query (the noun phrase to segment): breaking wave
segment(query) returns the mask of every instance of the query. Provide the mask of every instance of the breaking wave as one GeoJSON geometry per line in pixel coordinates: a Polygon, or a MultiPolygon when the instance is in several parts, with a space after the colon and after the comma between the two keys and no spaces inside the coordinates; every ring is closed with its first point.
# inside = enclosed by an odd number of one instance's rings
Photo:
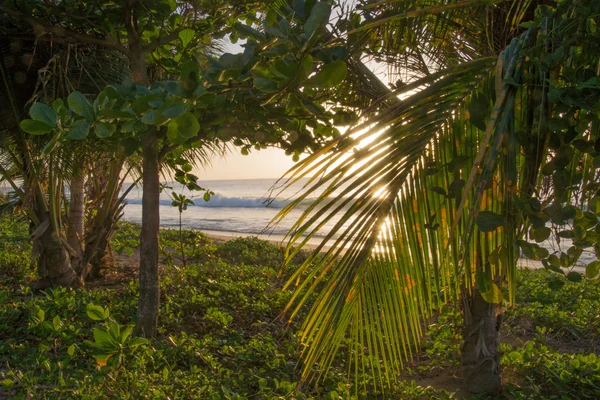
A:
{"type": "MultiPolygon", "coordinates": [[[[269,208],[280,209],[289,204],[291,200],[278,199],[270,200],[263,198],[230,197],[218,194],[214,194],[207,203],[201,197],[191,199],[194,203],[193,206],[200,207],[208,207],[247,208],[269,208]]],[[[142,198],[138,198],[136,199],[128,199],[126,200],[128,204],[142,204],[142,198]]],[[[164,198],[160,200],[160,205],[171,205],[172,200],[164,198]]],[[[309,204],[315,199],[307,199],[303,203],[309,204]]]]}

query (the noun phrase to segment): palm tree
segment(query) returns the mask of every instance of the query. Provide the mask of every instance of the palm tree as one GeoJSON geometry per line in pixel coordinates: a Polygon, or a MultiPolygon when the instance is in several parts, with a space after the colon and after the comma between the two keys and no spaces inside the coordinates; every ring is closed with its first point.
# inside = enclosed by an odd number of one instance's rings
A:
{"type": "MultiPolygon", "coordinates": [[[[286,186],[308,178],[304,191],[278,216],[283,219],[290,210],[312,197],[317,197],[290,230],[288,260],[312,237],[320,233],[326,237],[286,285],[296,289],[289,305],[292,318],[314,293],[317,297],[303,324],[304,378],[320,378],[334,361],[341,345],[349,339],[348,355],[355,371],[371,372],[384,385],[389,384],[418,347],[424,324],[444,303],[461,301],[465,321],[462,351],[464,388],[476,393],[497,394],[501,387],[497,345],[504,297],[500,285],[508,286],[508,302],[514,302],[517,261],[521,253],[576,281],[581,275],[568,269],[576,262],[583,249],[592,247],[600,254],[598,227],[600,162],[596,161],[600,152],[598,34],[595,29],[600,3],[592,0],[546,2],[533,13],[531,2],[502,2],[498,5],[481,6],[482,1],[468,0],[421,9],[408,2],[384,0],[365,7],[367,11],[377,10],[380,14],[363,14],[364,24],[352,28],[349,38],[392,58],[409,72],[413,78],[363,112],[361,121],[338,140],[296,165],[287,175],[286,186]],[[570,250],[553,254],[537,244],[552,235],[573,240],[570,250]],[[490,25],[490,20],[477,18],[475,13],[484,11],[489,15],[511,16],[512,25],[493,20],[494,31],[476,29],[490,25]],[[521,26],[524,17],[534,19],[521,26]]],[[[594,279],[598,273],[598,262],[588,265],[588,275],[594,279]]]]}

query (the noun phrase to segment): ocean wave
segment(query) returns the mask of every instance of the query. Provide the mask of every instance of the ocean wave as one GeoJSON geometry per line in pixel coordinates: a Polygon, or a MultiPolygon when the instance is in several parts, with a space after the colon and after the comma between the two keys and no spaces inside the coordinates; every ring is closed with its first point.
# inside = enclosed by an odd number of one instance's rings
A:
{"type": "MultiPolygon", "coordinates": [[[[191,200],[195,203],[189,206],[204,207],[246,208],[273,208],[280,209],[289,204],[291,200],[278,199],[270,200],[263,198],[230,197],[229,197],[218,194],[214,194],[207,203],[201,198],[195,198],[191,200]]],[[[142,198],[136,198],[130,199],[126,199],[127,204],[142,204],[142,198]]],[[[160,205],[171,205],[172,201],[171,199],[160,199],[160,205]]],[[[306,200],[307,205],[313,200],[306,200]]]]}

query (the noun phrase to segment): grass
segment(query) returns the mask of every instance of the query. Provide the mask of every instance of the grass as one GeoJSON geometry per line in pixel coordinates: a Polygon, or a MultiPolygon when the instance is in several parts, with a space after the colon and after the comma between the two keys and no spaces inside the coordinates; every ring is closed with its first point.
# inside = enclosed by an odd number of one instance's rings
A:
{"type": "MultiPolygon", "coordinates": [[[[458,386],[461,315],[455,307],[447,307],[436,321],[431,321],[419,355],[401,378],[390,388],[375,390],[369,376],[355,376],[348,381],[343,356],[320,385],[298,385],[299,375],[298,362],[301,350],[297,335],[299,320],[289,324],[281,313],[291,294],[280,287],[293,267],[281,273],[282,250],[266,242],[248,237],[217,244],[200,232],[185,231],[186,269],[179,266],[178,232],[166,231],[161,232],[162,292],[158,339],[147,341],[129,334],[137,309],[138,286],[134,279],[138,226],[122,223],[113,244],[120,267],[108,273],[104,280],[85,289],[70,290],[58,288],[34,293],[23,283],[35,277],[25,224],[19,218],[9,217],[0,221],[0,397],[23,398],[116,398],[301,399],[376,398],[437,399],[460,398],[458,386]]],[[[600,287],[588,281],[573,283],[544,271],[520,271],[518,305],[505,313],[501,350],[506,399],[600,399],[600,287]]]]}

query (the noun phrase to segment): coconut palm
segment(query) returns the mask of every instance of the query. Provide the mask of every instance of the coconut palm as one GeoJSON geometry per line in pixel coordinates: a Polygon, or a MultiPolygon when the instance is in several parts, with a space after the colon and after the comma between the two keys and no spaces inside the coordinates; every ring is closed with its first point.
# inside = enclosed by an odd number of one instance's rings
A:
{"type": "MultiPolygon", "coordinates": [[[[338,140],[296,165],[287,175],[286,185],[307,179],[304,191],[278,216],[283,219],[290,210],[312,197],[317,197],[290,230],[288,256],[290,260],[309,239],[320,233],[326,237],[286,285],[296,288],[289,306],[292,318],[308,300],[317,296],[303,324],[304,378],[320,378],[334,361],[341,344],[347,345],[351,371],[372,373],[382,385],[389,385],[418,347],[424,324],[444,303],[461,300],[465,320],[462,351],[464,386],[472,392],[494,394],[500,390],[499,356],[497,350],[502,303],[514,301],[517,261],[521,253],[576,281],[582,276],[570,269],[584,250],[592,248],[600,255],[598,228],[600,162],[598,59],[598,33],[595,29],[600,3],[592,0],[566,1],[539,6],[533,15],[530,2],[505,2],[500,5],[528,5],[523,9],[485,7],[492,14],[515,16],[499,28],[495,19],[493,31],[474,29],[487,24],[472,14],[482,2],[466,0],[448,4],[436,3],[422,10],[408,2],[382,0],[365,7],[382,11],[378,16],[366,15],[363,26],[355,26],[349,36],[364,35],[365,44],[392,56],[411,72],[413,78],[363,112],[361,121],[338,140]],[[538,244],[552,235],[573,241],[553,254],[538,244]],[[508,286],[508,297],[504,299],[501,285],[508,286]],[[398,51],[397,36],[407,51],[398,51]],[[389,4],[401,9],[397,13],[387,10],[389,4]],[[524,16],[534,19],[522,26],[524,16]],[[397,32],[390,39],[383,32],[397,32]],[[429,46],[422,38],[432,38],[429,46]]],[[[586,274],[596,279],[600,262],[590,262],[586,274]]]]}

